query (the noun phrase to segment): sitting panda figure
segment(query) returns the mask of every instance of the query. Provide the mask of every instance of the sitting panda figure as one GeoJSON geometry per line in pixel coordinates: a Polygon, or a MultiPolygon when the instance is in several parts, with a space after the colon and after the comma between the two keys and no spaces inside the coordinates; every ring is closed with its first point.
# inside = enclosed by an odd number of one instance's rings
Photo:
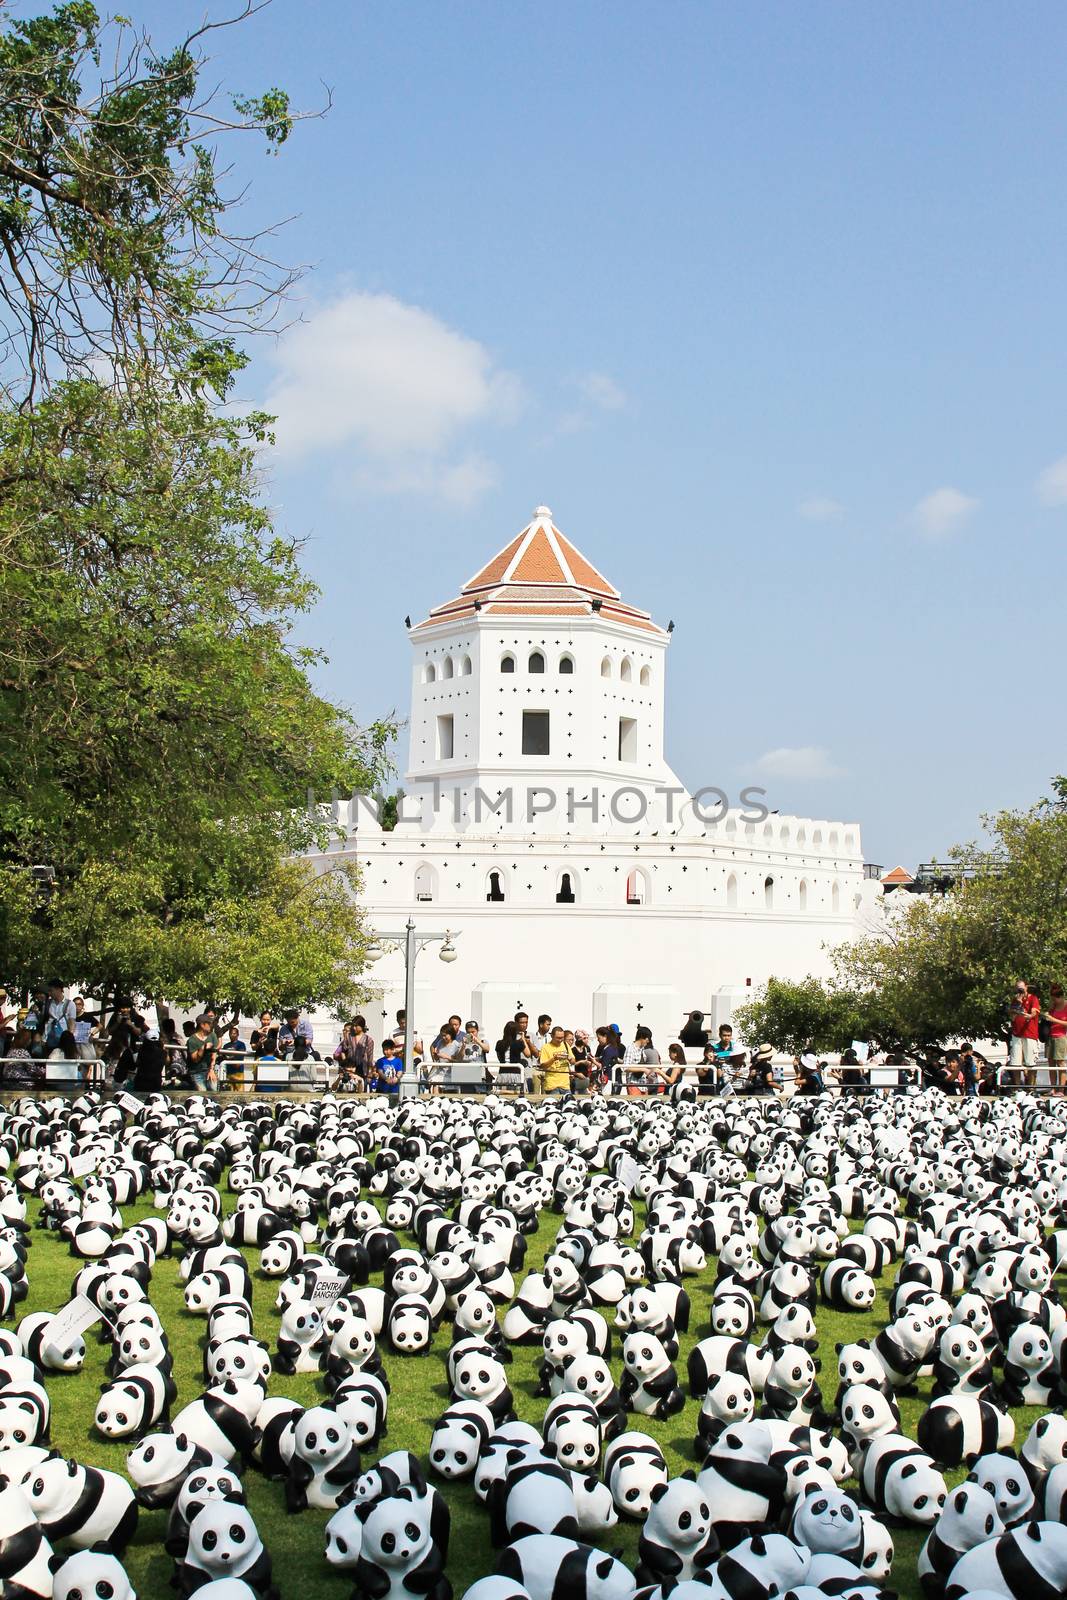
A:
{"type": "Polygon", "coordinates": [[[24,1489],[4,1477],[0,1483],[0,1585],[5,1593],[22,1600],[49,1600],[53,1593],[52,1563],[54,1559],[51,1545],[36,1517],[24,1489]]]}
{"type": "Polygon", "coordinates": [[[729,1284],[716,1288],[711,1305],[711,1334],[746,1340],[755,1329],[757,1320],[755,1303],[751,1293],[740,1284],[729,1284]]]}
{"type": "Polygon", "coordinates": [[[704,1578],[720,1551],[708,1498],[689,1474],[652,1487],[651,1506],[641,1531],[635,1576],[639,1585],[663,1584],[670,1585],[704,1578]]]}
{"type": "Polygon", "coordinates": [[[723,1372],[731,1372],[745,1377],[757,1395],[763,1392],[775,1358],[769,1349],[757,1348],[745,1338],[736,1338],[725,1335],[713,1335],[697,1343],[690,1352],[687,1363],[687,1376],[691,1395],[695,1398],[703,1398],[713,1377],[723,1372]]]}
{"type": "Polygon", "coordinates": [[[625,1332],[638,1331],[648,1331],[659,1337],[671,1360],[676,1361],[679,1354],[678,1329],[666,1306],[665,1301],[657,1291],[664,1286],[654,1288],[642,1287],[631,1291],[620,1299],[616,1307],[615,1324],[625,1332]]]}
{"type": "Polygon", "coordinates": [[[846,1258],[837,1258],[827,1264],[822,1274],[821,1289],[823,1299],[826,1304],[839,1311],[869,1311],[873,1307],[877,1291],[873,1278],[854,1262],[846,1258]]]}
{"type": "Polygon", "coordinates": [[[121,1557],[132,1537],[137,1525],[138,1507],[133,1490],[124,1477],[114,1472],[81,1465],[54,1452],[24,1483],[23,1488],[43,1534],[53,1543],[60,1538],[70,1541],[77,1549],[86,1549],[105,1540],[112,1552],[121,1557]]]}
{"type": "Polygon", "coordinates": [[[812,1356],[800,1346],[786,1346],[775,1356],[765,1384],[760,1412],[761,1418],[773,1418],[792,1423],[803,1423],[822,1415],[822,1400],[812,1356]]]}
{"type": "Polygon", "coordinates": [[[851,1343],[838,1343],[836,1347],[839,1384],[833,1407],[835,1414],[840,1414],[843,1395],[848,1387],[861,1385],[877,1388],[889,1398],[894,1392],[881,1361],[871,1349],[868,1340],[851,1343]]]}
{"type": "Polygon", "coordinates": [[[171,1421],[175,1434],[182,1434],[228,1464],[238,1458],[246,1459],[250,1456],[255,1440],[254,1423],[264,1399],[259,1385],[228,1381],[207,1387],[198,1398],[188,1403],[171,1421]]]}
{"type": "Polygon", "coordinates": [[[334,1408],[347,1424],[353,1440],[361,1449],[376,1445],[386,1434],[388,1399],[388,1386],[379,1375],[362,1371],[344,1382],[335,1392],[333,1399],[334,1408]]]}
{"type": "Polygon", "coordinates": [[[726,1550],[778,1518],[784,1506],[786,1482],[784,1469],[772,1463],[774,1444],[769,1430],[758,1422],[742,1427],[727,1428],[712,1445],[696,1481],[711,1505],[716,1534],[722,1548],[726,1550]]]}
{"type": "Polygon", "coordinates": [[[330,1566],[345,1569],[355,1568],[362,1546],[363,1507],[358,1507],[351,1501],[346,1501],[332,1516],[326,1524],[326,1560],[330,1566]]]}
{"type": "Polygon", "coordinates": [[[595,1407],[589,1402],[564,1393],[548,1404],[542,1422],[542,1430],[546,1452],[568,1470],[587,1473],[595,1471],[600,1458],[601,1442],[600,1422],[595,1407]]]}
{"type": "Polygon", "coordinates": [[[403,1295],[396,1298],[390,1306],[387,1329],[387,1335],[392,1349],[401,1355],[412,1355],[421,1353],[429,1347],[434,1332],[434,1324],[430,1306],[420,1295],[403,1295]]]}
{"type": "Polygon", "coordinates": [[[973,1463],[967,1481],[979,1484],[993,1495],[1000,1516],[1005,1528],[1011,1528],[1034,1515],[1035,1497],[1027,1475],[1013,1454],[1005,1451],[983,1455],[973,1463]]]}
{"type": "Polygon", "coordinates": [[[729,1372],[725,1372],[711,1379],[697,1418],[697,1431],[693,1446],[701,1459],[721,1432],[732,1423],[749,1421],[755,1416],[756,1395],[745,1377],[729,1372]]]}
{"type": "Polygon", "coordinates": [[[324,1356],[325,1375],[324,1385],[328,1393],[334,1393],[344,1381],[358,1373],[369,1372],[382,1376],[383,1366],[372,1326],[368,1320],[356,1313],[349,1313],[334,1330],[324,1356]]]}
{"type": "Polygon", "coordinates": [[[464,1351],[452,1365],[452,1400],[476,1400],[489,1410],[496,1424],[509,1420],[514,1417],[512,1392],[508,1384],[505,1368],[487,1348],[483,1353],[480,1347],[464,1351]]]}
{"type": "Polygon", "coordinates": [[[958,1323],[951,1323],[940,1335],[934,1369],[933,1397],[938,1398],[944,1395],[971,1395],[983,1398],[991,1397],[993,1382],[993,1370],[989,1355],[980,1336],[974,1329],[958,1323]]]}
{"type": "Polygon", "coordinates": [[[623,1347],[623,1371],[620,1394],[623,1405],[633,1412],[663,1420],[678,1413],[684,1407],[685,1397],[677,1381],[677,1375],[660,1340],[649,1332],[627,1334],[623,1347]]]}
{"type": "MultiPolygon", "coordinates": [[[[546,1325],[542,1338],[543,1357],[538,1366],[538,1386],[535,1392],[538,1396],[557,1396],[562,1392],[564,1374],[567,1366],[579,1355],[591,1353],[607,1356],[610,1349],[597,1347],[603,1342],[591,1337],[596,1325],[582,1320],[582,1313],[577,1313],[568,1318],[554,1318],[546,1325]]],[[[586,1312],[585,1317],[599,1315],[586,1312]]]]}
{"type": "Polygon", "coordinates": [[[626,1413],[609,1366],[602,1357],[591,1354],[575,1358],[566,1369],[563,1392],[588,1401],[595,1409],[599,1420],[602,1438],[605,1442],[612,1439],[624,1430],[626,1423],[626,1413]]]}
{"type": "Polygon", "coordinates": [[[1033,1324],[1028,1323],[1017,1327],[1011,1335],[1005,1350],[1001,1393],[1005,1406],[1038,1405],[1047,1408],[1058,1402],[1060,1390],[1059,1374],[1052,1358],[1051,1340],[1045,1330],[1033,1324]]]}
{"type": "Polygon", "coordinates": [[[133,1484],[138,1504],[148,1510],[165,1509],[172,1505],[186,1476],[196,1468],[210,1465],[215,1460],[210,1450],[190,1440],[184,1433],[159,1433],[148,1434],[127,1456],[126,1471],[133,1484]]]}
{"type": "Polygon", "coordinates": [[[930,1600],[942,1600],[946,1581],[957,1561],[969,1550],[1003,1531],[1003,1525],[994,1499],[989,1491],[976,1484],[964,1483],[951,1492],[919,1555],[917,1571],[924,1594],[930,1600]]]}
{"type": "Polygon", "coordinates": [[[808,1548],[812,1553],[833,1554],[859,1565],[863,1552],[863,1525],[859,1507],[852,1499],[837,1488],[827,1489],[816,1483],[806,1484],[795,1500],[789,1527],[790,1536],[799,1544],[808,1548]]]}
{"type": "Polygon", "coordinates": [[[29,1382],[16,1389],[6,1389],[0,1392],[0,1451],[27,1444],[47,1445],[49,1441],[51,1409],[48,1395],[41,1383],[29,1382]]]}
{"type": "Polygon", "coordinates": [[[414,1490],[408,1485],[374,1504],[363,1522],[360,1550],[354,1571],[355,1591],[374,1600],[406,1600],[413,1594],[424,1596],[426,1600],[451,1600],[452,1589],[443,1572],[442,1556],[433,1540],[428,1522],[423,1519],[414,1490]]]}
{"type": "Polygon", "coordinates": [[[198,1510],[189,1525],[187,1550],[175,1570],[175,1585],[180,1595],[187,1597],[216,1579],[241,1579],[260,1600],[277,1600],[277,1592],[272,1586],[271,1560],[261,1540],[253,1518],[246,1506],[222,1501],[209,1501],[198,1510]]]}
{"type": "Polygon", "coordinates": [[[494,1420],[489,1408],[476,1401],[461,1401],[451,1406],[434,1424],[428,1453],[431,1469],[447,1479],[461,1479],[472,1475],[494,1427],[494,1420]]]}
{"type": "Polygon", "coordinates": [[[129,1438],[168,1422],[169,1408],[177,1396],[177,1386],[169,1375],[155,1367],[134,1365],[124,1369],[120,1377],[103,1385],[101,1397],[97,1404],[94,1421],[95,1429],[107,1438],[118,1439],[129,1438]]]}
{"type": "Polygon", "coordinates": [[[973,1547],[960,1557],[948,1577],[945,1589],[946,1600],[963,1600],[964,1596],[983,1592],[1009,1596],[1011,1600],[1025,1600],[1032,1595],[1049,1597],[1067,1592],[1067,1526],[1046,1521],[1029,1521],[1023,1526],[1009,1529],[973,1547]]]}
{"type": "Polygon", "coordinates": [[[999,1359],[1000,1342],[989,1303],[983,1296],[968,1291],[962,1294],[953,1306],[952,1323],[966,1326],[980,1339],[987,1354],[991,1359],[999,1359]]]}
{"type": "Polygon", "coordinates": [[[295,1425],[305,1408],[298,1402],[286,1397],[268,1397],[263,1402],[255,1418],[255,1444],[251,1458],[269,1480],[280,1481],[286,1477],[293,1452],[295,1425]]]}
{"type": "Polygon", "coordinates": [[[210,1501],[218,1501],[230,1504],[245,1504],[245,1493],[241,1481],[230,1468],[205,1468],[190,1474],[181,1488],[170,1512],[163,1548],[175,1559],[183,1559],[188,1546],[188,1525],[201,1508],[210,1501]]]}
{"type": "Polygon", "coordinates": [[[815,1285],[807,1268],[799,1262],[788,1262],[772,1267],[766,1277],[759,1304],[759,1316],[761,1321],[771,1324],[785,1307],[793,1303],[803,1303],[813,1310],[816,1298],[815,1285]]]}
{"type": "Polygon", "coordinates": [[[933,1526],[948,1495],[944,1479],[929,1456],[916,1445],[899,1435],[888,1435],[871,1440],[864,1449],[858,1477],[864,1497],[875,1511],[890,1518],[925,1526],[933,1526]]]}
{"type": "Polygon", "coordinates": [[[1067,1461],[1067,1419],[1062,1414],[1050,1413],[1039,1419],[1033,1424],[1019,1453],[1021,1463],[1035,1489],[1044,1481],[1050,1472],[1067,1461]]]}
{"type": "Polygon", "coordinates": [[[291,1513],[308,1508],[335,1510],[349,1486],[359,1477],[361,1470],[360,1452],[352,1440],[346,1425],[336,1412],[324,1406],[313,1406],[304,1411],[296,1422],[293,1437],[293,1451],[285,1484],[286,1507],[291,1513]]]}
{"type": "Polygon", "coordinates": [[[861,1508],[862,1532],[862,1551],[860,1566],[862,1573],[878,1584],[885,1584],[889,1580],[894,1558],[894,1542],[890,1531],[879,1518],[867,1509],[861,1508]]]}
{"type": "Polygon", "coordinates": [[[521,1459],[490,1485],[486,1502],[490,1517],[490,1540],[495,1548],[531,1534],[544,1533],[572,1539],[578,1538],[578,1524],[570,1472],[557,1464],[548,1460],[521,1459]]]}
{"type": "Polygon", "coordinates": [[[809,1307],[801,1302],[795,1302],[782,1310],[768,1329],[759,1347],[761,1352],[768,1351],[771,1357],[786,1345],[793,1344],[799,1345],[815,1357],[818,1347],[818,1335],[814,1317],[809,1307]]]}
{"type": "Polygon", "coordinates": [[[928,1358],[933,1342],[933,1327],[918,1315],[909,1313],[898,1318],[880,1331],[872,1342],[871,1348],[884,1369],[885,1375],[894,1390],[907,1390],[913,1386],[923,1364],[928,1358]]]}
{"type": "Polygon", "coordinates": [[[634,1431],[621,1433],[609,1442],[604,1451],[603,1477],[609,1488],[614,1506],[619,1515],[636,1520],[644,1520],[651,1508],[653,1491],[657,1484],[667,1484],[669,1477],[666,1461],[658,1444],[648,1435],[634,1431]]]}
{"type": "Polygon", "coordinates": [[[51,1591],[54,1600],[82,1600],[89,1596],[107,1596],[109,1600],[136,1600],[130,1580],[120,1561],[114,1556],[102,1550],[93,1549],[77,1552],[67,1557],[57,1569],[51,1591]]]}
{"type": "Polygon", "coordinates": [[[902,1425],[899,1405],[881,1390],[869,1384],[855,1384],[845,1389],[841,1397],[840,1408],[841,1430],[853,1452],[861,1449],[867,1441],[882,1435],[900,1433],[902,1425]]]}
{"type": "Polygon", "coordinates": [[[1011,1416],[990,1401],[973,1395],[950,1395],[935,1399],[919,1419],[916,1434],[917,1443],[942,1467],[953,1468],[965,1463],[968,1467],[982,1455],[1010,1448],[1014,1440],[1015,1426],[1011,1416]]]}
{"type": "Polygon", "coordinates": [[[289,1303],[283,1311],[274,1360],[275,1370],[285,1375],[317,1372],[322,1368],[324,1340],[321,1311],[309,1300],[296,1300],[289,1303]]]}

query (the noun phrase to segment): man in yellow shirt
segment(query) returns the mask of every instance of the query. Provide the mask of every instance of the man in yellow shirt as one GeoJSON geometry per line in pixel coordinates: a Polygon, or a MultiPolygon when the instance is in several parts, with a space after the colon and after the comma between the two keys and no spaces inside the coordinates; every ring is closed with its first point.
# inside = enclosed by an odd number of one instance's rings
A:
{"type": "Polygon", "coordinates": [[[564,1029],[560,1026],[554,1026],[548,1040],[542,1047],[538,1058],[544,1075],[544,1093],[565,1092],[571,1087],[571,1076],[573,1065],[573,1055],[564,1038],[564,1029]]]}

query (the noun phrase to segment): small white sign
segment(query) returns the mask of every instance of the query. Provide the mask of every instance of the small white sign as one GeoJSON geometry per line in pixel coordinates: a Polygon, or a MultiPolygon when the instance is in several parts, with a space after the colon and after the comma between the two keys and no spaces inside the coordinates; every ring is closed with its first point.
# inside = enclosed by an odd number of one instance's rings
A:
{"type": "Polygon", "coordinates": [[[96,1170],[99,1158],[96,1152],[84,1152],[71,1156],[70,1161],[71,1174],[74,1179],[79,1179],[89,1175],[96,1170]]]}
{"type": "Polygon", "coordinates": [[[346,1274],[339,1272],[328,1274],[321,1274],[315,1283],[311,1295],[312,1303],[318,1304],[331,1302],[340,1296],[348,1286],[349,1280],[346,1274]]]}
{"type": "Polygon", "coordinates": [[[853,1040],[851,1047],[859,1064],[863,1065],[867,1062],[869,1055],[869,1045],[867,1041],[863,1041],[853,1040]]]}
{"type": "Polygon", "coordinates": [[[71,1338],[82,1333],[96,1322],[103,1319],[103,1313],[85,1295],[76,1295],[52,1318],[47,1330],[46,1343],[53,1344],[62,1349],[71,1338]]]}
{"type": "Polygon", "coordinates": [[[114,1103],[122,1110],[135,1115],[142,1111],[142,1102],[131,1094],[123,1092],[114,1097],[114,1103]]]}
{"type": "Polygon", "coordinates": [[[617,1166],[615,1175],[618,1180],[628,1192],[632,1192],[642,1177],[642,1170],[636,1160],[628,1154],[624,1154],[620,1159],[617,1166]]]}

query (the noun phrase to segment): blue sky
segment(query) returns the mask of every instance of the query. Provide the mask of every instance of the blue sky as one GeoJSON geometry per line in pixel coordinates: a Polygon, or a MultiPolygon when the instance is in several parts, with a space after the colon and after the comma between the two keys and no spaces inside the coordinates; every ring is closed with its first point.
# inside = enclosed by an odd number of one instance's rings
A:
{"type": "MultiPolygon", "coordinates": [[[[277,159],[240,144],[234,180],[251,181],[248,220],[294,216],[283,250],[311,267],[298,292],[302,325],[257,352],[244,389],[282,419],[267,490],[326,593],[306,631],[330,655],[322,683],[367,719],[404,705],[410,660],[402,621],[445,599],[545,501],[567,533],[631,600],[676,623],[668,679],[668,758],[689,784],[765,782],[773,807],[862,823],[868,859],[910,865],[973,833],[978,812],[1035,800],[1066,765],[1061,707],[1067,514],[1065,99],[1066,14],[1061,6],[637,3],[281,0],[213,45],[220,79],[245,92],[281,82],[303,106],[334,92],[329,116],[301,127],[277,159]]],[[[174,0],[137,10],[161,39],[202,11],[174,0]]]]}

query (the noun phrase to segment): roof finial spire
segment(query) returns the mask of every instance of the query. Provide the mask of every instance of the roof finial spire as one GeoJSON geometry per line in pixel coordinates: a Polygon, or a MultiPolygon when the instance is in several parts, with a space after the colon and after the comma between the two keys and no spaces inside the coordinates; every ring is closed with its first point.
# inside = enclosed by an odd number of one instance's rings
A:
{"type": "Polygon", "coordinates": [[[545,505],[540,505],[535,508],[533,516],[535,521],[544,520],[551,522],[552,516],[551,509],[545,505]]]}

